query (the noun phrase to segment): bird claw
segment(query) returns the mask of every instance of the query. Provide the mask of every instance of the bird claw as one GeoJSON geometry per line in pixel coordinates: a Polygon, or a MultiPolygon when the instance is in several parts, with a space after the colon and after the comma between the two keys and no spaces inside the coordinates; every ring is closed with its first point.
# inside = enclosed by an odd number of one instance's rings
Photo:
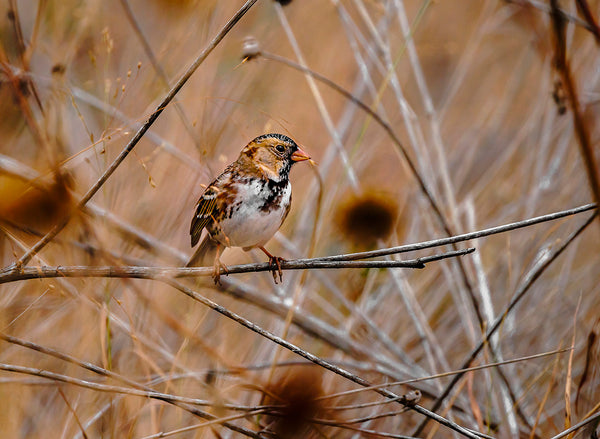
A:
{"type": "Polygon", "coordinates": [[[224,264],[219,261],[215,262],[213,274],[213,278],[215,285],[221,286],[220,278],[221,274],[220,273],[221,269],[224,271],[225,275],[229,275],[228,267],[224,264]]]}
{"type": "Polygon", "coordinates": [[[271,266],[271,269],[273,277],[275,284],[277,284],[277,275],[279,275],[279,281],[282,282],[282,272],[281,263],[286,261],[283,258],[275,256],[269,256],[269,262],[271,266]]]}

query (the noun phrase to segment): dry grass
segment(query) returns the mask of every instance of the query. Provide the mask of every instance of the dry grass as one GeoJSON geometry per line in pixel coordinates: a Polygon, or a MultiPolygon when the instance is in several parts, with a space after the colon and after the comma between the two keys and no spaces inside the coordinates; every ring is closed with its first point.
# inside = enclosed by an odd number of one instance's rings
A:
{"type": "MultiPolygon", "coordinates": [[[[375,120],[334,90],[275,60],[259,56],[240,65],[244,37],[255,36],[263,51],[293,60],[327,77],[369,105],[393,129],[453,233],[463,233],[586,204],[594,200],[588,181],[591,160],[582,158],[570,105],[553,64],[555,46],[550,15],[524,1],[295,0],[283,8],[271,0],[260,0],[217,47],[82,212],[72,212],[77,200],[94,184],[169,90],[193,59],[241,5],[241,1],[94,0],[60,1],[6,0],[0,7],[0,261],[8,267],[64,216],[74,214],[68,225],[29,265],[115,265],[182,266],[190,254],[188,230],[194,205],[203,187],[256,135],[274,131],[291,135],[318,163],[319,180],[309,166],[297,165],[293,171],[294,201],[288,220],[267,248],[287,259],[362,251],[445,237],[445,231],[397,145],[375,120]]],[[[344,438],[415,434],[424,417],[371,391],[340,393],[361,387],[305,360],[157,280],[94,278],[54,278],[5,283],[0,286],[0,332],[38,345],[26,347],[5,336],[0,348],[0,437],[141,438],[171,432],[177,437],[242,437],[238,427],[271,436],[344,438]],[[84,361],[104,370],[84,369],[84,361]]],[[[187,279],[181,283],[264,329],[372,383],[412,380],[458,369],[536,269],[591,215],[583,214],[469,242],[478,251],[460,259],[430,263],[424,270],[368,269],[285,271],[282,285],[274,285],[270,273],[232,274],[230,292],[187,279]]],[[[599,260],[600,226],[596,219],[544,270],[506,317],[489,345],[468,365],[477,366],[572,347],[572,351],[466,373],[436,412],[468,428],[496,437],[552,437],[598,410],[600,277],[599,260]]],[[[581,120],[598,155],[600,60],[594,34],[570,21],[565,29],[567,56],[580,103],[581,120]]],[[[389,388],[398,395],[419,389],[421,406],[430,408],[452,378],[446,376],[389,388]]],[[[228,264],[263,261],[262,254],[229,249],[222,260],[228,264]]],[[[450,429],[430,421],[419,436],[451,437],[450,429]]],[[[571,16],[580,16],[574,3],[560,3],[571,16]]],[[[589,0],[590,12],[598,18],[600,2],[589,0]]],[[[433,253],[425,251],[402,256],[408,259],[433,253]]]]}

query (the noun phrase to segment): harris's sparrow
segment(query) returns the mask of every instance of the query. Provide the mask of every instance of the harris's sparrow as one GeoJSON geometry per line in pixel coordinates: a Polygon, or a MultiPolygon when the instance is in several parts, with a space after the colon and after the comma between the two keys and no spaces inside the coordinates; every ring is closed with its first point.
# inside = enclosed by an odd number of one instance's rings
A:
{"type": "Polygon", "coordinates": [[[206,189],[198,201],[190,229],[192,248],[198,243],[204,227],[208,232],[187,266],[195,265],[204,258],[209,249],[216,246],[216,255],[214,261],[214,283],[219,283],[220,269],[225,267],[220,261],[221,247],[241,247],[246,251],[255,248],[261,249],[268,257],[273,267],[274,281],[278,272],[281,281],[282,274],[280,263],[282,259],[269,253],[264,246],[280,227],[289,212],[291,201],[291,185],[289,181],[289,171],[295,162],[311,159],[291,138],[281,134],[265,134],[254,139],[242,150],[237,160],[228,166],[206,189]]]}

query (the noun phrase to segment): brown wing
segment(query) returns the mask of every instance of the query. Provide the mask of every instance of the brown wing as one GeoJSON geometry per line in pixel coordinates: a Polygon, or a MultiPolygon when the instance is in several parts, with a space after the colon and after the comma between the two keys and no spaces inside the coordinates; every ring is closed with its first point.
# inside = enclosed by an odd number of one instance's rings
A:
{"type": "Polygon", "coordinates": [[[205,191],[198,201],[196,211],[191,223],[190,231],[191,239],[191,246],[193,247],[198,243],[203,229],[214,219],[217,202],[218,189],[211,185],[205,191]]]}

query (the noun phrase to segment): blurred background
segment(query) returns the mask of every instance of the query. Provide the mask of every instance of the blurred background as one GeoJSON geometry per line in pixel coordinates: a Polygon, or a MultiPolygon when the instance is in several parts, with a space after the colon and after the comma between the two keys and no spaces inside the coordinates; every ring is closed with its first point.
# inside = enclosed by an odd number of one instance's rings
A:
{"type": "MultiPolygon", "coordinates": [[[[259,0],[208,57],[135,148],[82,211],[75,207],[204,47],[241,6],[243,1],[189,0],[1,0],[0,11],[0,258],[3,268],[16,260],[54,225],[71,215],[70,223],[29,265],[104,265],[183,266],[191,254],[189,226],[198,196],[251,138],[270,131],[290,135],[319,165],[297,165],[292,172],[293,202],[288,220],[266,248],[285,259],[322,256],[383,248],[449,236],[414,174],[424,181],[452,234],[464,233],[583,205],[593,201],[573,124],[572,112],[554,65],[553,31],[546,1],[296,0],[284,6],[271,0],[259,0]],[[398,144],[380,123],[341,94],[276,58],[302,64],[336,83],[374,110],[400,140],[398,144]]],[[[3,283],[0,287],[0,363],[31,369],[0,372],[0,433],[5,438],[145,438],[162,433],[180,437],[238,437],[263,430],[265,437],[394,437],[413,435],[424,418],[370,391],[340,394],[360,387],[306,361],[162,283],[148,279],[60,278],[3,283]],[[135,383],[167,394],[206,401],[196,408],[230,423],[198,426],[205,421],[191,410],[131,393],[135,383]],[[71,362],[19,344],[9,335],[115,372],[129,381],[98,375],[71,362]],[[33,373],[40,369],[73,378],[71,385],[33,373]],[[284,405],[273,414],[257,415],[250,410],[262,404],[284,405]],[[98,384],[98,388],[82,387],[82,381],[98,384]]],[[[277,286],[268,272],[228,276],[227,288],[188,279],[182,283],[271,332],[376,384],[422,378],[461,368],[488,328],[504,311],[532,274],[592,213],[586,213],[458,245],[477,247],[475,254],[430,264],[424,269],[358,269],[287,271],[277,286]]],[[[459,424],[496,437],[550,437],[581,420],[600,403],[600,315],[599,224],[596,219],[541,275],[505,319],[493,342],[471,364],[480,365],[569,348],[574,350],[465,374],[437,412],[459,424]]],[[[589,135],[597,153],[600,88],[598,45],[574,2],[564,1],[568,57],[589,135]]],[[[399,395],[419,389],[423,406],[430,407],[452,378],[444,377],[389,388],[399,395]]],[[[262,252],[227,249],[222,259],[227,265],[265,261],[262,252]]],[[[451,430],[430,422],[419,437],[451,437],[451,430]]],[[[450,250],[440,248],[394,256],[407,259],[450,250]]],[[[598,18],[600,1],[585,2],[598,18]]]]}

